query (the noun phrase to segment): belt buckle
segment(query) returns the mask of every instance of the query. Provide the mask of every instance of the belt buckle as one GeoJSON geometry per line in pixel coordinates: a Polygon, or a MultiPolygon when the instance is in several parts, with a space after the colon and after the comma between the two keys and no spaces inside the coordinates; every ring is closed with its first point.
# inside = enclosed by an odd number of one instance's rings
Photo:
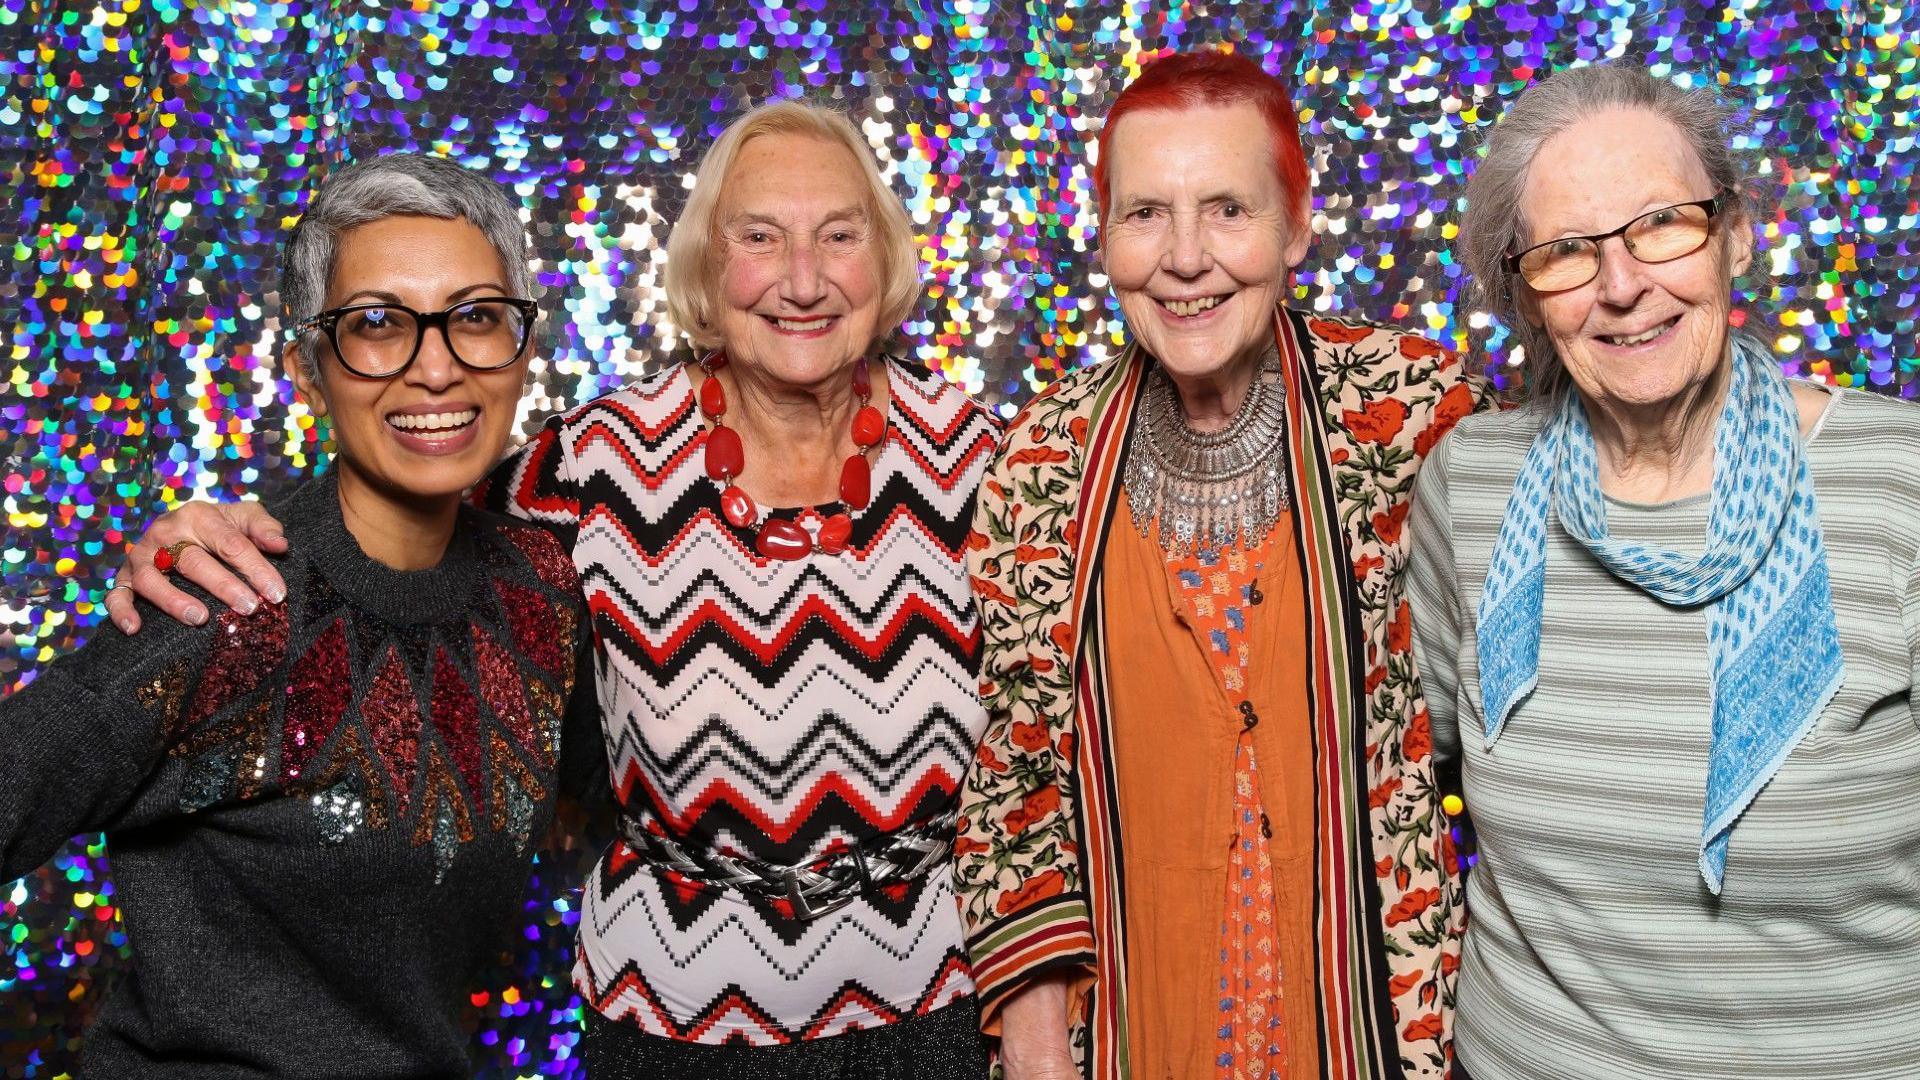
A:
{"type": "Polygon", "coordinates": [[[779,875],[786,887],[787,896],[797,917],[803,920],[811,921],[848,905],[865,892],[873,883],[863,855],[855,848],[841,854],[851,856],[854,872],[853,877],[833,876],[831,863],[825,872],[816,872],[800,867],[784,868],[779,875]],[[816,905],[808,895],[831,891],[840,894],[816,905]],[[810,889],[804,884],[809,877],[816,881],[810,889]]]}

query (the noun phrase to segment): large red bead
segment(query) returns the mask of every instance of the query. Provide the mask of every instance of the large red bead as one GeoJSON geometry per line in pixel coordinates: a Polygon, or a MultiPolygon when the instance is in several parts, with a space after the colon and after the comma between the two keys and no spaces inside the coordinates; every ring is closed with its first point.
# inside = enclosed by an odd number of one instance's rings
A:
{"type": "Polygon", "coordinates": [[[852,422],[852,434],[856,445],[864,449],[873,447],[879,443],[886,429],[886,420],[877,408],[869,405],[863,407],[856,412],[852,422]]]}
{"type": "Polygon", "coordinates": [[[736,485],[730,485],[723,492],[720,499],[723,514],[728,522],[738,528],[749,528],[758,520],[758,509],[751,497],[736,485]]]}
{"type": "Polygon", "coordinates": [[[831,555],[838,554],[845,550],[850,538],[852,523],[850,518],[845,512],[828,517],[822,524],[814,541],[815,549],[823,553],[831,555]]]}
{"type": "Polygon", "coordinates": [[[864,455],[857,454],[848,458],[843,467],[839,489],[841,502],[852,509],[861,509],[867,506],[871,498],[871,469],[864,455]]]}
{"type": "Polygon", "coordinates": [[[756,550],[765,557],[783,561],[793,561],[806,557],[812,549],[812,542],[803,528],[791,520],[775,518],[768,521],[761,529],[756,540],[756,550]]]}
{"type": "Polygon", "coordinates": [[[704,415],[710,418],[718,418],[725,415],[727,402],[723,386],[717,377],[709,376],[703,383],[699,392],[700,407],[704,415]]]}
{"type": "Polygon", "coordinates": [[[714,480],[729,480],[739,475],[744,468],[744,450],[739,435],[732,429],[717,426],[708,433],[704,449],[704,462],[707,475],[714,480]]]}
{"type": "Polygon", "coordinates": [[[863,358],[856,363],[853,374],[852,387],[856,395],[864,402],[871,394],[871,378],[869,365],[867,360],[863,358]]]}

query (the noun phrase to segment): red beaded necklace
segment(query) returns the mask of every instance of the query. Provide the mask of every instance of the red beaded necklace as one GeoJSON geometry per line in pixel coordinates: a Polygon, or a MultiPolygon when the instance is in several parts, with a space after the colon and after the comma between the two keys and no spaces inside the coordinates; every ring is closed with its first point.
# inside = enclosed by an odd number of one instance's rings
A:
{"type": "MultiPolygon", "coordinates": [[[[883,440],[887,420],[871,403],[870,369],[864,357],[855,364],[852,387],[861,405],[854,413],[850,431],[857,450],[843,463],[839,485],[840,502],[845,509],[826,517],[814,537],[795,521],[777,518],[767,520],[755,535],[754,548],[764,557],[785,561],[800,560],[815,551],[832,556],[845,551],[852,530],[851,513],[865,508],[871,500],[871,467],[866,454],[883,440]]],[[[721,422],[727,410],[726,392],[715,374],[728,363],[724,353],[713,353],[698,362],[706,377],[699,390],[699,406],[704,417],[713,424],[704,442],[704,469],[710,478],[725,485],[720,503],[725,519],[736,528],[751,529],[761,518],[755,501],[734,481],[744,469],[744,448],[738,433],[721,422]]]]}

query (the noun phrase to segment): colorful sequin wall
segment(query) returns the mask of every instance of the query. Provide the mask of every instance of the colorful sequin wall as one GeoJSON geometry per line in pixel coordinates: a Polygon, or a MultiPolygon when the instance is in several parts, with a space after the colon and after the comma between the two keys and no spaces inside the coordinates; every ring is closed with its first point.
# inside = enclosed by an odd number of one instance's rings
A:
{"type": "MultiPolygon", "coordinates": [[[[0,551],[0,687],[17,686],[96,625],[107,568],[146,519],[188,498],[269,492],[315,467],[325,439],[276,374],[276,252],[313,182],[335,163],[388,148],[447,153],[508,183],[527,208],[547,318],[522,425],[623,383],[677,348],[659,286],[666,237],[702,148],[748,104],[799,95],[839,102],[855,115],[919,228],[929,298],[902,333],[905,352],[1007,410],[1061,372],[1109,355],[1123,335],[1096,261],[1086,148],[1108,101],[1150,51],[1230,41],[1293,83],[1315,168],[1316,243],[1298,282],[1297,304],[1411,325],[1506,368],[1505,331],[1465,305],[1459,269],[1448,250],[1478,135],[1529,80],[1571,63],[1628,56],[1742,99],[1776,213],[1759,225],[1768,279],[1743,299],[1789,371],[1889,394],[1916,395],[1920,206],[1911,190],[1920,89],[1920,9],[1871,0],[1693,3],[1360,0],[1339,4],[992,3],[976,0],[878,5],[800,0],[534,3],[527,0],[245,0],[197,5],[168,0],[0,0],[0,475],[6,532],[0,551]]],[[[57,1077],[73,1071],[82,1026],[127,950],[103,847],[95,837],[0,894],[0,1077],[57,1077]]],[[[524,947],[473,993],[472,1022],[488,1076],[574,1075],[579,1004],[565,990],[565,952],[576,913],[545,863],[528,910],[524,947]]]]}

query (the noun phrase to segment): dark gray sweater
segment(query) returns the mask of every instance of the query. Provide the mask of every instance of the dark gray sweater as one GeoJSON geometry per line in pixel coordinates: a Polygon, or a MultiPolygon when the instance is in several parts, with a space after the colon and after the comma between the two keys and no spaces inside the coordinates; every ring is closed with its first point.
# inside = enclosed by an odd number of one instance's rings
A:
{"type": "Polygon", "coordinates": [[[472,1073],[457,1011],[468,982],[506,944],[523,900],[529,857],[562,789],[593,797],[605,789],[605,754],[590,691],[573,698],[590,635],[574,569],[558,542],[539,529],[467,508],[439,568],[398,573],[367,558],[342,523],[335,483],[322,477],[275,506],[292,547],[279,564],[290,596],[249,616],[221,611],[204,628],[183,627],[147,606],[137,638],[104,627],[90,645],[48,666],[31,685],[0,703],[0,882],[33,870],[75,833],[104,831],[135,962],[118,980],[86,1039],[83,1074],[91,1080],[125,1077],[457,1077],[472,1073]]]}

